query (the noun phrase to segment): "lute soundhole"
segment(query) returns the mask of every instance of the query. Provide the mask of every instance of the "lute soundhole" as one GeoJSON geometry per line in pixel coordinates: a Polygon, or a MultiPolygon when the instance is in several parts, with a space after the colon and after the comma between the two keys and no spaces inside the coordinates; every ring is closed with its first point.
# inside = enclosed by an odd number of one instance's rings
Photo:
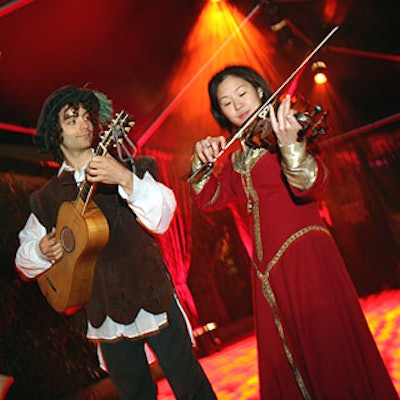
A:
{"type": "Polygon", "coordinates": [[[68,227],[63,227],[61,231],[60,237],[60,241],[62,245],[64,250],[68,253],[72,253],[75,248],[75,238],[72,230],[68,227]]]}

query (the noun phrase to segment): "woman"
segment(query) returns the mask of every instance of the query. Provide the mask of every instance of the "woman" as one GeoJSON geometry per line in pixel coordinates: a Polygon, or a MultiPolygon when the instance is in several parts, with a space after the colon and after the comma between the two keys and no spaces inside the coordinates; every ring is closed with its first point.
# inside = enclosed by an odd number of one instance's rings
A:
{"type": "MultiPolygon", "coordinates": [[[[235,152],[217,175],[211,170],[192,182],[193,199],[205,211],[221,208],[233,200],[246,206],[251,219],[253,242],[253,252],[251,273],[258,356],[261,398],[267,400],[324,399],[397,399],[398,397],[378,351],[359,304],[358,297],[336,246],[319,215],[316,200],[326,185],[328,172],[320,157],[308,151],[306,140],[298,141],[298,133],[302,128],[292,108],[290,96],[286,96],[276,111],[271,104],[268,109],[270,123],[277,140],[277,152],[267,146],[259,147],[249,144],[245,137],[240,139],[241,149],[235,152]]],[[[245,122],[271,96],[271,89],[265,80],[254,70],[245,66],[230,66],[215,74],[208,86],[212,113],[219,125],[231,133],[245,122]]],[[[213,163],[226,144],[224,136],[208,137],[195,143],[191,169],[196,172],[202,163],[213,163]]]]}

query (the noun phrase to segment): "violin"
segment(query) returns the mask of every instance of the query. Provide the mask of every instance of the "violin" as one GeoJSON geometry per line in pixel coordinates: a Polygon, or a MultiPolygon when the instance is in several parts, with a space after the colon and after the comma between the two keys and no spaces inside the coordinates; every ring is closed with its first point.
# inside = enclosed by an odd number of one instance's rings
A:
{"type": "MultiPolygon", "coordinates": [[[[220,151],[218,158],[232,145],[235,140],[246,137],[250,144],[254,142],[257,147],[263,147],[270,146],[270,151],[277,148],[274,144],[274,134],[268,118],[268,108],[270,104],[274,104],[279,95],[287,85],[306,64],[319,50],[340,27],[336,26],[324,38],[308,55],[282,84],[254,114],[228,139],[223,150],[220,151]]],[[[325,128],[321,127],[328,113],[323,113],[317,121],[313,121],[315,116],[319,116],[322,111],[321,106],[315,106],[312,111],[303,110],[296,113],[296,117],[302,127],[299,133],[299,140],[303,139],[307,132],[311,132],[310,139],[325,132],[325,128]]],[[[205,174],[213,168],[214,163],[204,163],[189,175],[188,182],[193,183],[199,182],[205,174]]]]}
{"type": "MultiPolygon", "coordinates": [[[[271,123],[268,116],[269,110],[265,106],[266,102],[262,107],[251,116],[233,135],[228,138],[224,149],[220,151],[218,158],[228,149],[235,140],[244,140],[245,144],[252,148],[264,148],[272,153],[276,152],[278,147],[275,133],[273,131],[271,123]]],[[[303,97],[295,97],[291,98],[292,106],[296,111],[295,116],[301,127],[298,133],[297,141],[307,140],[308,143],[312,143],[318,135],[322,135],[326,133],[327,129],[326,123],[327,111],[323,111],[322,107],[318,105],[312,107],[305,101],[303,97]]],[[[187,178],[190,183],[196,183],[200,181],[203,176],[213,168],[214,163],[204,163],[187,178]]]]}
{"type": "MultiPolygon", "coordinates": [[[[298,141],[307,140],[308,143],[313,142],[317,136],[325,134],[327,130],[326,119],[328,115],[328,111],[323,111],[322,107],[318,105],[311,107],[304,97],[300,95],[291,97],[291,106],[296,112],[295,116],[301,127],[298,133],[298,141]]],[[[252,148],[265,148],[272,153],[277,152],[277,141],[266,109],[265,113],[260,113],[257,118],[252,123],[243,133],[242,137],[246,145],[252,148]]],[[[280,104],[277,103],[272,106],[276,107],[280,104]]]]}

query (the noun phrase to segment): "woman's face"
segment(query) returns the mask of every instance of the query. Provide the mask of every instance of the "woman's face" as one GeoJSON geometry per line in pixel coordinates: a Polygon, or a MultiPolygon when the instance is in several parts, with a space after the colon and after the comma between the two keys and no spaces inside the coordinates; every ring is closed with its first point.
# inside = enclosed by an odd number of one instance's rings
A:
{"type": "Polygon", "coordinates": [[[263,93],[261,88],[256,89],[251,83],[240,77],[232,75],[228,75],[220,84],[217,91],[217,99],[223,114],[234,126],[238,127],[242,125],[262,104],[261,100],[263,93]]]}

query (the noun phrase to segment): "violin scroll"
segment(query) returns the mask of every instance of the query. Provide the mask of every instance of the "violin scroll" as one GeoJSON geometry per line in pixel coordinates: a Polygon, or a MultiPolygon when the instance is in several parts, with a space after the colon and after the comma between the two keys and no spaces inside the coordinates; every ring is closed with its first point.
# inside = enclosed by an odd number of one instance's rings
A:
{"type": "Polygon", "coordinates": [[[323,111],[321,106],[316,105],[311,113],[303,112],[299,112],[296,114],[296,118],[303,128],[298,132],[299,140],[301,140],[306,136],[307,141],[311,142],[315,140],[317,136],[326,134],[327,128],[326,123],[326,119],[328,115],[328,111],[323,111]]]}

